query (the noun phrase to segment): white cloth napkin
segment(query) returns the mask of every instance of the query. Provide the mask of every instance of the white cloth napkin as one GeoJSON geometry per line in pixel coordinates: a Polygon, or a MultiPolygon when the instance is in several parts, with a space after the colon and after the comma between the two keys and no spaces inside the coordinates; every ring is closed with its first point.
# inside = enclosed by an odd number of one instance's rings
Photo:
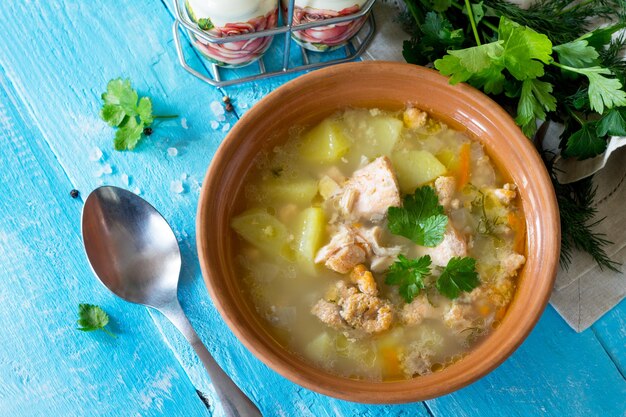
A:
{"type": "MultiPolygon", "coordinates": [[[[600,269],[588,254],[576,252],[568,269],[560,268],[550,302],[570,326],[578,332],[583,331],[626,297],[626,276],[621,273],[600,269]]],[[[621,262],[626,262],[626,190],[626,146],[626,138],[613,138],[605,154],[592,160],[582,162],[560,161],[558,166],[566,172],[561,177],[563,183],[583,178],[595,173],[593,182],[598,188],[596,198],[598,218],[606,218],[593,230],[605,234],[607,239],[615,243],[606,248],[611,259],[621,262]]],[[[366,60],[404,61],[402,54],[402,41],[409,38],[396,20],[400,11],[404,9],[403,1],[380,0],[373,6],[377,30],[372,42],[362,57],[366,60]]],[[[559,131],[557,127],[551,127],[546,136],[546,142],[558,140],[559,131]]]]}

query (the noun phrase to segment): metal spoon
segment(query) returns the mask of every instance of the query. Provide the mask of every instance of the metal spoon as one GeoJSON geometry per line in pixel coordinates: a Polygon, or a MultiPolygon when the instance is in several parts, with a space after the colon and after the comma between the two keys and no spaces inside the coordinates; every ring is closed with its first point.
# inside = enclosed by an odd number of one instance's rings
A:
{"type": "Polygon", "coordinates": [[[251,400],[242,392],[216,362],[199,338],[181,307],[177,297],[177,290],[181,265],[181,256],[175,235],[167,222],[156,209],[143,199],[126,190],[111,186],[104,186],[93,191],[85,202],[82,214],[82,235],[87,256],[95,274],[105,286],[118,296],[127,301],[152,307],[166,316],[187,339],[206,368],[222,404],[226,417],[262,417],[261,413],[251,400]]]}

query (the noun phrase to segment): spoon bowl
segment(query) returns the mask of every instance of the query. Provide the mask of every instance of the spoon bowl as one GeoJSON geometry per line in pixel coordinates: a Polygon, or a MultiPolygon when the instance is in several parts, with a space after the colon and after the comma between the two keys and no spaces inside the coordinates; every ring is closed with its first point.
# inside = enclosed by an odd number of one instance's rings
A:
{"type": "Polygon", "coordinates": [[[151,307],[161,312],[171,321],[189,342],[206,368],[227,417],[261,417],[260,411],[219,366],[197,335],[181,307],[177,297],[181,260],[180,250],[175,236],[169,224],[153,206],[133,193],[115,186],[102,186],[91,192],[84,204],[82,215],[82,231],[85,250],[93,271],[103,284],[115,294],[126,301],[151,307]]]}
{"type": "Polygon", "coordinates": [[[175,235],[167,222],[153,206],[129,191],[116,187],[106,186],[94,190],[88,197],[83,208],[82,231],[85,249],[94,272],[111,291],[124,300],[157,308],[165,303],[170,302],[177,297],[177,289],[181,264],[181,255],[175,235]]]}

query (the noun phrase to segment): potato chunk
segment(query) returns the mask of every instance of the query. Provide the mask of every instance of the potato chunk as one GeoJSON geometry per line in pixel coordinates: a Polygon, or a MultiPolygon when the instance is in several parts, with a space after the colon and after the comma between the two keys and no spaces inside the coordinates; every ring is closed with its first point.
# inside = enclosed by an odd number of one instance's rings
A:
{"type": "Polygon", "coordinates": [[[313,128],[304,136],[300,150],[301,156],[306,160],[313,163],[337,163],[349,150],[351,145],[350,141],[343,132],[340,125],[335,121],[327,119],[313,128]]]}
{"type": "Polygon", "coordinates": [[[324,241],[325,233],[326,218],[323,209],[316,207],[311,207],[304,210],[298,217],[296,226],[294,230],[294,234],[296,239],[296,249],[300,259],[311,266],[314,265],[315,256],[324,241]]]}
{"type": "Polygon", "coordinates": [[[309,205],[318,192],[318,183],[313,179],[284,179],[272,179],[263,183],[261,187],[261,194],[271,202],[288,202],[303,206],[309,205]]]}
{"type": "Polygon", "coordinates": [[[293,252],[289,245],[291,239],[286,226],[273,216],[268,213],[263,209],[256,208],[247,211],[234,218],[231,222],[231,227],[244,239],[258,248],[270,254],[279,255],[287,259],[293,259],[293,252]]]}
{"type": "Polygon", "coordinates": [[[444,175],[447,171],[446,167],[433,155],[429,152],[421,150],[410,150],[404,151],[394,152],[392,156],[392,163],[395,168],[398,181],[400,188],[403,193],[413,193],[416,188],[433,181],[438,177],[444,175]]]}

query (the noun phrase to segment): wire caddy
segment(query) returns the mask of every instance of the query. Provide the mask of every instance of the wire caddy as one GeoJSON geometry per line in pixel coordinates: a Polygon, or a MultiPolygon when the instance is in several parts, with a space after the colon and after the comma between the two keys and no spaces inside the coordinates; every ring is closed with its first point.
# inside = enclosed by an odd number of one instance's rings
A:
{"type": "Polygon", "coordinates": [[[350,61],[358,57],[363,53],[373,37],[375,30],[375,21],[373,16],[370,12],[375,0],[368,0],[358,12],[350,15],[293,25],[294,0],[289,0],[285,13],[279,13],[282,18],[277,27],[260,31],[230,36],[220,37],[214,36],[200,29],[195,23],[191,21],[184,6],[184,0],[174,0],[175,21],[173,25],[173,38],[180,64],[186,71],[203,81],[215,87],[224,87],[268,78],[291,73],[319,68],[331,65],[350,61]],[[206,42],[218,44],[241,41],[264,37],[284,36],[284,48],[282,52],[282,65],[274,69],[267,69],[264,58],[270,55],[275,45],[271,46],[269,51],[257,61],[245,67],[245,71],[221,67],[206,60],[204,74],[190,66],[187,61],[180,36],[180,32],[185,32],[191,41],[194,36],[206,42]],[[342,23],[359,19],[369,15],[360,31],[339,50],[332,52],[312,52],[296,44],[291,35],[297,31],[342,23]],[[292,54],[292,41],[293,46],[300,49],[300,58],[295,60],[292,54]]]}

